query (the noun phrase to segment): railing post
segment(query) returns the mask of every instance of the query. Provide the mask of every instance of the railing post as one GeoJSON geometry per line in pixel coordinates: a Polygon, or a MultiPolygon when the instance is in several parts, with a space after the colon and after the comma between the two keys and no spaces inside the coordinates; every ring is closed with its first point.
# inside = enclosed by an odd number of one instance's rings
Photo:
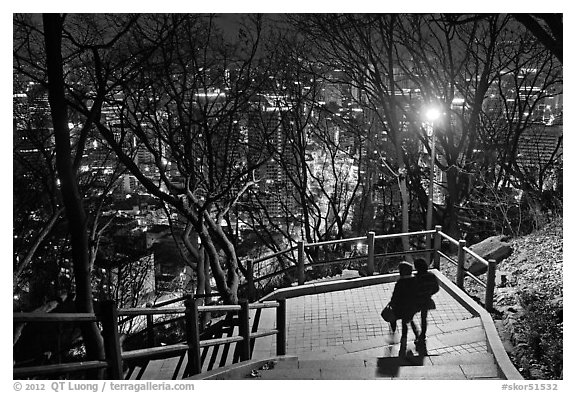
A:
{"type": "Polygon", "coordinates": [[[198,319],[198,307],[195,300],[191,295],[188,295],[184,303],[186,307],[185,316],[186,330],[186,334],[188,349],[188,365],[187,369],[191,375],[195,375],[201,373],[200,342],[198,319]]]}
{"type": "Polygon", "coordinates": [[[248,260],[247,263],[247,277],[248,295],[248,299],[250,302],[254,301],[254,291],[255,287],[254,286],[254,273],[253,264],[252,260],[248,260]]]}
{"type": "Polygon", "coordinates": [[[281,356],[286,354],[286,299],[278,299],[279,306],[276,310],[276,330],[278,331],[276,339],[277,356],[281,356]]]}
{"type": "Polygon", "coordinates": [[[101,311],[102,333],[105,349],[105,355],[108,366],[108,375],[107,379],[115,380],[119,380],[123,379],[123,367],[118,328],[118,312],[113,300],[106,300],[101,303],[101,311]]]}
{"type": "Polygon", "coordinates": [[[305,282],[305,267],[304,265],[305,257],[304,242],[299,240],[297,248],[298,260],[298,285],[303,285],[305,282]]]}
{"type": "Polygon", "coordinates": [[[374,244],[375,232],[371,231],[367,234],[368,251],[367,264],[367,275],[371,277],[374,273],[374,244]]]}
{"type": "Polygon", "coordinates": [[[493,299],[495,287],[496,267],[497,264],[495,259],[489,259],[488,262],[487,281],[486,290],[485,307],[488,311],[492,311],[493,307],[493,299]]]}
{"type": "Polygon", "coordinates": [[[456,283],[458,287],[462,289],[464,286],[464,270],[465,254],[464,247],[466,247],[466,240],[459,240],[458,245],[458,259],[457,272],[456,283]]]}
{"type": "Polygon", "coordinates": [[[438,225],[436,227],[435,225],[434,244],[433,266],[436,270],[440,270],[440,254],[439,252],[441,248],[441,237],[440,233],[442,230],[442,226],[438,225]]]}
{"type": "MultiPolygon", "coordinates": [[[[153,315],[146,315],[146,322],[147,326],[146,328],[147,344],[150,348],[155,346],[155,340],[153,326],[154,321],[153,319],[153,315]]],[[[152,308],[152,303],[147,303],[145,308],[152,308]]]]}
{"type": "Polygon", "coordinates": [[[244,299],[239,301],[241,308],[239,315],[239,333],[244,339],[238,344],[241,346],[240,353],[240,360],[245,361],[250,359],[250,333],[249,310],[249,304],[248,300],[244,299]]]}

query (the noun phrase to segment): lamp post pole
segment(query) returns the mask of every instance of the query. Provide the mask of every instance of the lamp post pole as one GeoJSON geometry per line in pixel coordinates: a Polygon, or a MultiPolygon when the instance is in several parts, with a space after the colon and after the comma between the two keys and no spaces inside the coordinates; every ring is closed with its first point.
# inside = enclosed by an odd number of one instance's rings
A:
{"type": "MultiPolygon", "coordinates": [[[[428,124],[428,133],[431,140],[430,170],[430,177],[428,191],[428,204],[427,209],[426,230],[432,230],[433,208],[434,190],[435,168],[435,142],[434,125],[433,121],[428,124]]],[[[426,248],[430,249],[432,244],[430,234],[426,238],[426,248]]]]}

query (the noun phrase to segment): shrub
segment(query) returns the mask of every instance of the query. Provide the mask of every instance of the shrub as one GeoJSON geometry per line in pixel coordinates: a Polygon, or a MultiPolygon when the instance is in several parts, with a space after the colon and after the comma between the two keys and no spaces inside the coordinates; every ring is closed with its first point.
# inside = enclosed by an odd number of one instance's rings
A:
{"type": "Polygon", "coordinates": [[[560,379],[562,370],[563,348],[563,309],[562,298],[552,299],[549,294],[534,290],[527,289],[519,293],[520,303],[525,311],[521,322],[521,336],[526,345],[522,345],[518,347],[522,353],[516,354],[525,359],[528,364],[523,364],[523,368],[529,371],[529,377],[540,379],[560,379]]]}

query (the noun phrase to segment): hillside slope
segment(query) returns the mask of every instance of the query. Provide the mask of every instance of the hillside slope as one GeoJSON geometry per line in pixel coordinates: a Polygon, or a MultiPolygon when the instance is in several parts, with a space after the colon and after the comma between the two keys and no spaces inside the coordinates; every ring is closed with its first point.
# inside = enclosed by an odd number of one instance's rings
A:
{"type": "Polygon", "coordinates": [[[513,362],[526,379],[560,379],[562,374],[563,343],[563,253],[562,218],[559,218],[542,229],[531,234],[512,241],[514,250],[512,255],[498,265],[498,271],[504,275],[505,279],[496,290],[494,319],[499,322],[501,335],[505,342],[510,356],[513,362]]]}

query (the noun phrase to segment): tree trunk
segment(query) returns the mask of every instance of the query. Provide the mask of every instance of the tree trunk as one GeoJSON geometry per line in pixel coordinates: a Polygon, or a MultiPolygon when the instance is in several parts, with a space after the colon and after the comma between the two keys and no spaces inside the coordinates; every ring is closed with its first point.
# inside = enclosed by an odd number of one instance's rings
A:
{"type": "Polygon", "coordinates": [[[459,193],[458,170],[455,165],[450,166],[446,172],[447,176],[447,186],[448,194],[446,200],[446,208],[444,214],[444,219],[443,221],[446,227],[445,231],[448,235],[457,240],[460,239],[460,232],[458,222],[458,205],[459,193]]]}
{"type": "MultiPolygon", "coordinates": [[[[76,289],[76,302],[77,312],[94,313],[91,283],[91,269],[89,257],[89,248],[87,220],[73,165],[70,142],[70,133],[68,126],[67,108],[64,92],[65,85],[63,71],[63,62],[61,50],[62,27],[63,19],[59,14],[43,14],[47,63],[48,85],[48,95],[51,112],[55,138],[56,164],[70,234],[74,274],[76,289]]],[[[88,359],[95,360],[105,360],[102,336],[96,323],[86,323],[81,326],[88,359]]]]}
{"type": "MultiPolygon", "coordinates": [[[[405,233],[409,232],[409,216],[410,196],[407,187],[407,180],[406,182],[407,175],[405,165],[401,157],[398,162],[399,162],[399,186],[402,202],[402,232],[405,233]]],[[[401,238],[402,240],[403,250],[406,252],[410,251],[411,247],[410,248],[409,238],[406,236],[401,238]]],[[[408,261],[412,261],[412,257],[411,254],[406,254],[404,258],[408,261]]]]}

